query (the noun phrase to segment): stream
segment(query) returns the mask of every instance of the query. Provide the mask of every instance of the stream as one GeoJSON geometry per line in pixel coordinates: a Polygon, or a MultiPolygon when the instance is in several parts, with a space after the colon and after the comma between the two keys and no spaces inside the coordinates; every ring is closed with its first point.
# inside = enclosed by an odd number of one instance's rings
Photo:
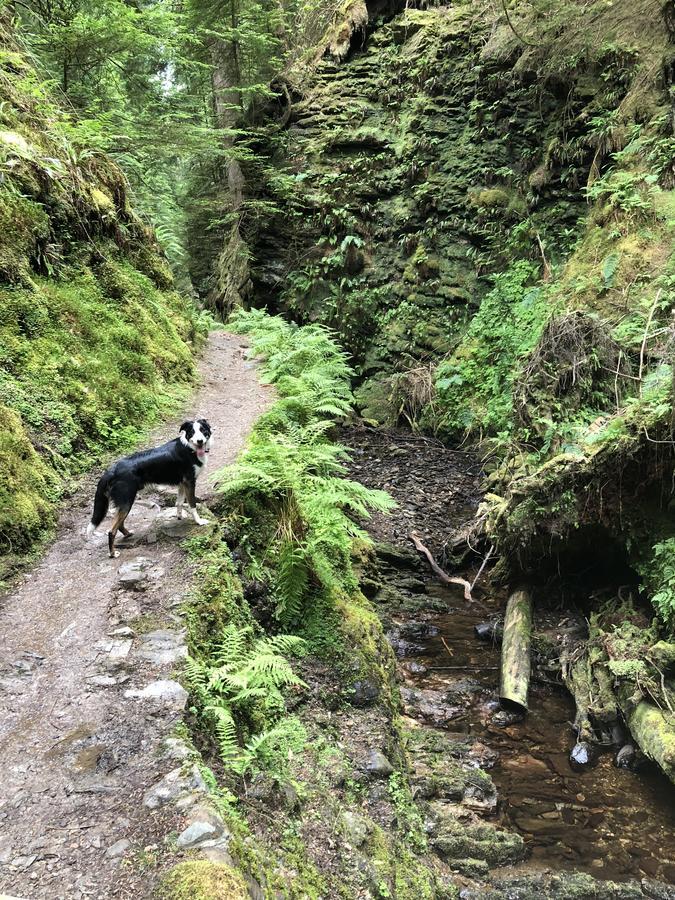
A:
{"type": "Polygon", "coordinates": [[[445,727],[448,731],[476,736],[499,756],[490,772],[499,792],[498,823],[523,835],[530,851],[529,866],[548,866],[585,871],[600,878],[620,881],[645,876],[675,884],[675,788],[656,767],[646,763],[637,773],[615,767],[612,752],[602,754],[595,768],[574,773],[567,758],[576,738],[570,723],[574,720],[574,702],[564,689],[533,684],[530,690],[530,711],[523,721],[505,727],[492,723],[498,680],[499,648],[476,640],[473,626],[485,619],[485,613],[458,608],[456,593],[431,584],[428,593],[455,608],[424,620],[431,631],[438,628],[438,634],[420,638],[421,653],[406,657],[400,668],[406,684],[415,688],[439,692],[453,703],[461,696],[461,710],[445,727]],[[406,664],[412,661],[430,669],[426,674],[412,674],[406,664]],[[431,671],[430,666],[466,666],[467,670],[431,671]]]}
{"type": "MultiPolygon", "coordinates": [[[[383,586],[373,596],[398,658],[404,712],[410,719],[460,735],[470,735],[486,746],[486,758],[495,760],[489,771],[498,791],[497,807],[486,818],[522,835],[530,853],[522,866],[528,870],[548,868],[582,871],[599,878],[619,881],[647,877],[675,885],[675,788],[654,764],[644,763],[635,772],[615,767],[612,750],[600,754],[596,767],[574,772],[568,758],[575,741],[573,699],[562,686],[542,683],[535,667],[530,688],[530,711],[522,721],[500,723],[497,701],[500,647],[477,640],[474,625],[502,615],[507,596],[489,587],[489,572],[483,573],[480,602],[472,605],[463,600],[461,589],[445,587],[411,551],[410,534],[414,529],[444,567],[451,568],[453,550],[480,503],[480,465],[470,452],[453,450],[403,432],[346,428],[342,440],[351,450],[350,474],[369,486],[388,490],[399,505],[391,516],[375,515],[367,527],[384,552],[377,552],[383,586]],[[386,551],[387,547],[398,548],[402,556],[386,551]]],[[[551,636],[580,618],[578,611],[558,608],[541,609],[535,604],[535,631],[543,625],[551,636]]],[[[463,563],[465,578],[472,579],[482,558],[476,554],[463,563]]],[[[544,680],[551,682],[555,676],[546,673],[544,680]]]]}

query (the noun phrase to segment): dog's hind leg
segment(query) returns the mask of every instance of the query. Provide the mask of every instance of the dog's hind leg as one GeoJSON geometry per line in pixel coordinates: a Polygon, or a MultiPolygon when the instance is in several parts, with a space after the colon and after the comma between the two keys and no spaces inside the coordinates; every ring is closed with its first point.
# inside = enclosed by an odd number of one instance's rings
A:
{"type": "Polygon", "coordinates": [[[182,520],[183,516],[183,505],[185,497],[185,489],[182,483],[178,487],[177,497],[176,504],[177,518],[182,520]]]}
{"type": "Polygon", "coordinates": [[[128,508],[117,509],[108,534],[108,538],[109,554],[111,558],[115,558],[119,557],[119,552],[115,548],[115,539],[118,530],[122,531],[122,534],[126,536],[130,534],[124,526],[124,522],[130,510],[128,508]]]}
{"type": "Polygon", "coordinates": [[[125,539],[126,538],[133,536],[134,533],[126,528],[124,524],[120,524],[119,529],[125,539]]]}

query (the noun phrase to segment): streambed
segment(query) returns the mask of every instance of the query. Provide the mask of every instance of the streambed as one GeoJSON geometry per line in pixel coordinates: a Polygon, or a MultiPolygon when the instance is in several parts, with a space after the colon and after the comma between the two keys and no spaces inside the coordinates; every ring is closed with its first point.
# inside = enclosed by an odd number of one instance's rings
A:
{"type": "Polygon", "coordinates": [[[567,760],[575,739],[571,724],[574,718],[574,703],[565,690],[533,683],[530,692],[530,711],[523,721],[505,726],[493,723],[498,680],[499,648],[476,640],[473,626],[484,619],[484,613],[458,607],[456,593],[434,585],[428,588],[433,599],[447,599],[449,612],[425,618],[426,626],[439,634],[418,638],[421,652],[401,660],[402,683],[414,690],[436,691],[460,711],[442,726],[450,732],[473,735],[498,754],[495,766],[489,770],[500,796],[495,816],[501,826],[521,833],[530,851],[529,864],[586,871],[600,878],[620,881],[644,876],[675,884],[675,788],[655,766],[646,764],[637,773],[615,767],[611,751],[601,755],[595,768],[575,773],[567,760]],[[430,667],[453,665],[467,669],[435,670],[430,667]],[[419,666],[429,667],[427,673],[410,672],[419,666]]]}

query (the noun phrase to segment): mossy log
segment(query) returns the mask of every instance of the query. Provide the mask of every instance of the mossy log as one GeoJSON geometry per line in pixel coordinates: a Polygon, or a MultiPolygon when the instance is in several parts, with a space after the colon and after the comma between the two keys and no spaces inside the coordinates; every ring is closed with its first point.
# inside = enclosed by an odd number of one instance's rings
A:
{"type": "Polygon", "coordinates": [[[613,742],[616,730],[620,723],[620,719],[606,652],[599,646],[586,646],[582,654],[573,659],[563,655],[562,660],[562,669],[563,679],[575,702],[576,708],[575,727],[578,741],[605,744],[613,742]]]}
{"type": "Polygon", "coordinates": [[[642,700],[630,712],[625,708],[627,723],[634,739],[644,754],[657,763],[670,780],[675,782],[675,715],[666,709],[662,710],[646,700],[642,700]]]}
{"type": "Polygon", "coordinates": [[[527,699],[531,669],[530,650],[532,623],[532,602],[530,594],[527,590],[517,590],[510,595],[505,614],[502,645],[500,690],[499,700],[503,708],[513,710],[527,711],[528,707],[527,699]]]}

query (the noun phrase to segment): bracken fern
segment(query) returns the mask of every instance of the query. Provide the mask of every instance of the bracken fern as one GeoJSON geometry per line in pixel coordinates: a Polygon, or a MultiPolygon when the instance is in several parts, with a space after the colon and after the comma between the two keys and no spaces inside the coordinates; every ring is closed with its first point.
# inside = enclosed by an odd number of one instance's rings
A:
{"type": "Polygon", "coordinates": [[[248,447],[237,464],[220,475],[220,491],[231,505],[238,501],[252,509],[262,506],[273,511],[277,525],[264,555],[273,573],[271,586],[276,602],[276,617],[286,626],[297,622],[315,590],[340,589],[352,579],[350,556],[353,539],[369,540],[354,518],[366,519],[373,510],[388,510],[394,503],[384,491],[371,490],[344,477],[346,451],[327,437],[335,418],[345,417],[351,409],[350,370],[344,354],[324,327],[312,325],[300,328],[257,310],[236,313],[230,323],[237,330],[251,335],[254,352],[264,354],[264,373],[277,389],[280,400],[259,420],[248,447]]]}
{"type": "Polygon", "coordinates": [[[285,746],[289,749],[299,749],[304,739],[302,729],[295,720],[281,717],[285,711],[282,688],[304,684],[295,674],[285,655],[303,651],[304,642],[301,638],[289,635],[255,638],[251,628],[242,628],[231,623],[223,628],[217,651],[208,663],[189,657],[184,669],[196,710],[210,722],[216,735],[221,757],[230,770],[241,775],[265,763],[285,746]],[[257,730],[252,724],[262,716],[272,726],[257,730]]]}

